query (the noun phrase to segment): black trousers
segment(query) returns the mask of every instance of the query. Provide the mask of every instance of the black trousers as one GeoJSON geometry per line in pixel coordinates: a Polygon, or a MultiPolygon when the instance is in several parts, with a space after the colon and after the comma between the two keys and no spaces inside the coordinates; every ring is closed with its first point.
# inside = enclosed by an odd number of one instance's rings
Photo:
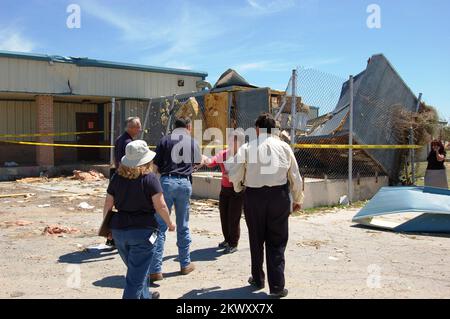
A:
{"type": "Polygon", "coordinates": [[[219,201],[219,207],[221,222],[222,230],[225,241],[232,247],[237,247],[240,237],[240,220],[242,215],[243,197],[243,192],[240,193],[236,193],[233,188],[222,187],[220,194],[219,201]]]}
{"type": "Polygon", "coordinates": [[[290,213],[290,206],[289,189],[287,185],[282,186],[254,188],[247,187],[244,196],[244,212],[249,233],[249,237],[251,256],[251,267],[252,277],[258,285],[262,284],[265,280],[265,276],[263,268],[264,254],[264,245],[266,250],[266,259],[269,287],[271,293],[276,293],[282,291],[285,286],[285,279],[284,275],[285,265],[285,251],[288,240],[288,221],[290,213]]]}

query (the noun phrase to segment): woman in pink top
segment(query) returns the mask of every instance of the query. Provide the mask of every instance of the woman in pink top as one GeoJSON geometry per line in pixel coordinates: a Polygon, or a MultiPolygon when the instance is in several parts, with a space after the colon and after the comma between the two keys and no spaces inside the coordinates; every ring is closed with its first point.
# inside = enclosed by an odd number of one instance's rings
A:
{"type": "Polygon", "coordinates": [[[222,230],[224,238],[224,241],[219,244],[219,248],[225,248],[224,253],[228,254],[236,252],[240,235],[240,221],[242,213],[243,201],[243,192],[237,193],[234,191],[233,184],[229,181],[228,172],[225,163],[227,159],[233,157],[243,142],[245,136],[240,131],[234,131],[230,137],[230,144],[229,148],[220,152],[215,156],[207,160],[207,167],[212,168],[218,165],[222,171],[221,190],[219,200],[219,206],[222,230]]]}

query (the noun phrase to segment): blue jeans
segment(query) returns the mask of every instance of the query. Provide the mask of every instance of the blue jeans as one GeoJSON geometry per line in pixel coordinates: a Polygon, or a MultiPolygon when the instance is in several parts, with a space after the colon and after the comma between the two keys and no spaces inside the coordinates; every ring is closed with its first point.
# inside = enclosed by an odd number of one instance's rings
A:
{"type": "MultiPolygon", "coordinates": [[[[190,182],[187,178],[161,176],[161,183],[165,201],[171,213],[172,206],[175,206],[177,239],[178,255],[181,268],[185,268],[191,263],[190,256],[190,250],[191,238],[189,228],[189,217],[190,199],[192,192],[192,186],[190,182]]],[[[155,246],[154,255],[149,272],[153,274],[162,272],[162,263],[164,251],[164,247],[166,236],[167,226],[160,216],[157,214],[155,215],[159,225],[159,234],[155,246]]]]}
{"type": "Polygon", "coordinates": [[[150,243],[149,239],[156,230],[154,229],[134,229],[126,230],[112,229],[112,235],[117,249],[122,259],[127,267],[126,283],[123,295],[123,299],[151,299],[151,297],[148,285],[148,277],[150,264],[152,260],[154,251],[154,245],[150,243]]]}

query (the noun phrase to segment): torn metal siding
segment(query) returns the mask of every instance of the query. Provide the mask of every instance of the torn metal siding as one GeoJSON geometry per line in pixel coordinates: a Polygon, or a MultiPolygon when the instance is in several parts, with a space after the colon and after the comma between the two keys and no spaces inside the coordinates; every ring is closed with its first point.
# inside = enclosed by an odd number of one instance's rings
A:
{"type": "Polygon", "coordinates": [[[368,226],[382,228],[400,232],[427,232],[450,233],[450,190],[427,187],[386,187],[381,189],[365,207],[359,211],[357,215],[353,218],[353,222],[368,226]],[[397,215],[400,214],[400,218],[383,221],[382,217],[386,218],[390,215],[397,215]],[[413,218],[404,220],[405,215],[411,213],[420,214],[413,218]]]}

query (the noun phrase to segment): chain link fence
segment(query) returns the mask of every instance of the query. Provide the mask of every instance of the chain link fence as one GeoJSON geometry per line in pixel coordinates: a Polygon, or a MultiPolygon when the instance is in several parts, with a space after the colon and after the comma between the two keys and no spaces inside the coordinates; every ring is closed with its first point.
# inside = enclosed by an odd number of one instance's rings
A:
{"type": "MultiPolygon", "coordinates": [[[[425,128],[426,119],[418,120],[425,112],[421,108],[420,100],[410,90],[385,58],[374,56],[364,71],[349,79],[318,70],[298,67],[289,81],[285,91],[276,91],[269,88],[243,87],[234,87],[156,98],[149,101],[122,100],[117,102],[115,137],[123,130],[123,122],[129,116],[141,117],[144,131],[142,137],[151,146],[156,146],[160,138],[173,130],[175,118],[182,115],[191,117],[196,127],[200,122],[202,127],[195,135],[203,145],[215,143],[218,147],[207,154],[213,155],[223,148],[227,140],[227,128],[251,128],[260,112],[270,112],[275,116],[283,139],[292,144],[302,174],[306,179],[333,180],[354,180],[358,186],[361,179],[368,178],[375,180],[382,176],[393,184],[410,184],[414,182],[415,164],[423,155],[423,151],[412,151],[411,146],[418,144],[425,145],[428,137],[425,128]],[[222,134],[222,139],[215,136],[202,136],[206,128],[216,127],[222,134]]],[[[218,172],[218,168],[212,169],[202,168],[203,171],[218,172]]]]}

